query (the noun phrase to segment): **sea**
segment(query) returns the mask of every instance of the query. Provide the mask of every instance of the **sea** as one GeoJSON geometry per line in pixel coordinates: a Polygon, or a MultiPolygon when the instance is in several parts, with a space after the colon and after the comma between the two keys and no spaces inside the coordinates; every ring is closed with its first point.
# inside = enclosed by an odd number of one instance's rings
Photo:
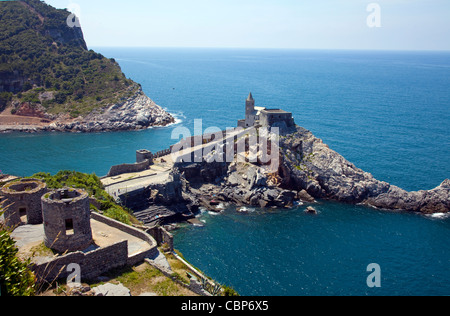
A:
{"type": "MultiPolygon", "coordinates": [[[[86,134],[45,133],[29,134],[0,134],[0,170],[4,173],[27,177],[39,172],[56,173],[60,170],[75,170],[104,176],[112,165],[135,162],[135,151],[141,149],[162,150],[177,142],[180,137],[176,127],[186,127],[194,134],[194,121],[201,119],[203,128],[216,127],[223,129],[236,126],[238,120],[244,118],[245,99],[251,91],[258,107],[280,108],[293,113],[296,123],[310,131],[358,167],[373,174],[376,178],[410,191],[434,189],[450,175],[450,52],[234,49],[178,48],[110,48],[94,47],[97,51],[118,62],[126,76],[141,84],[146,94],[177,118],[177,123],[168,127],[139,131],[86,134]]],[[[183,225],[174,232],[175,247],[190,262],[212,278],[246,296],[341,296],[450,295],[450,218],[441,213],[433,216],[378,210],[358,205],[351,205],[319,200],[314,206],[320,212],[314,216],[304,213],[306,205],[298,205],[291,209],[248,209],[243,213],[231,205],[225,205],[222,214],[213,214],[203,211],[198,217],[202,226],[183,225]]]]}

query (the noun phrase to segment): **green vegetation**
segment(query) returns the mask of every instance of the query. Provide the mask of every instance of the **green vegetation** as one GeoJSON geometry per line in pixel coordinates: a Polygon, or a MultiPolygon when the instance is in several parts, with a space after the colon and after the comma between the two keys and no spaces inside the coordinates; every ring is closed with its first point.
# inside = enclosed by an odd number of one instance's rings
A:
{"type": "Polygon", "coordinates": [[[15,245],[15,241],[11,238],[9,230],[0,222],[0,296],[33,296],[35,293],[35,275],[28,269],[29,261],[25,262],[21,261],[17,256],[18,250],[15,245]]]}
{"type": "Polygon", "coordinates": [[[89,113],[98,108],[102,108],[118,102],[122,99],[132,96],[137,90],[139,86],[131,80],[127,79],[114,59],[109,59],[94,51],[88,50],[82,34],[81,28],[67,26],[68,11],[56,9],[38,0],[27,0],[23,1],[0,1],[0,78],[9,82],[2,85],[5,92],[0,93],[0,112],[11,101],[29,102],[33,106],[42,105],[49,114],[69,113],[73,117],[89,113]]]}
{"type": "MultiPolygon", "coordinates": [[[[111,278],[110,282],[116,283],[120,282],[130,289],[133,295],[138,295],[144,292],[152,292],[162,296],[176,296],[193,295],[195,294],[175,281],[190,284],[190,269],[169,252],[166,257],[174,273],[169,278],[155,268],[145,263],[141,265],[113,270],[106,274],[111,278]]],[[[55,254],[52,250],[46,247],[43,242],[29,249],[29,259],[23,263],[17,256],[18,250],[15,246],[15,241],[10,237],[10,233],[0,222],[0,283],[1,295],[16,296],[32,296],[41,291],[40,285],[35,283],[35,276],[28,268],[31,259],[37,256],[51,256],[55,254]]],[[[61,171],[53,176],[48,173],[38,173],[29,178],[38,179],[44,181],[49,189],[58,189],[66,187],[71,187],[83,189],[96,198],[100,206],[99,211],[112,218],[128,224],[139,222],[124,207],[117,205],[111,197],[106,193],[100,180],[95,174],[86,174],[74,171],[61,171]]],[[[219,285],[212,287],[207,279],[203,280],[205,288],[216,295],[233,296],[238,296],[238,293],[229,287],[219,285]]],[[[56,295],[66,294],[62,287],[58,287],[55,291],[56,295]]],[[[98,210],[95,206],[91,205],[91,209],[98,210]]],[[[99,284],[91,284],[92,288],[99,284]]],[[[181,252],[176,252],[182,257],[181,252]]]]}
{"type": "Polygon", "coordinates": [[[230,297],[235,297],[240,296],[233,288],[226,286],[224,286],[223,289],[223,296],[230,297]]]}
{"type": "Polygon", "coordinates": [[[60,189],[66,187],[80,188],[85,190],[98,201],[100,205],[99,209],[93,205],[90,205],[92,209],[103,212],[104,215],[129,225],[133,223],[139,223],[131,214],[131,211],[115,203],[114,199],[103,189],[103,185],[98,177],[94,174],[86,174],[74,171],[61,171],[53,176],[48,173],[38,173],[29,178],[39,179],[45,182],[50,189],[60,189]]]}
{"type": "Polygon", "coordinates": [[[4,92],[0,93],[0,112],[4,110],[8,103],[9,102],[12,100],[13,94],[14,93],[8,92],[4,92]]]}
{"type": "MultiPolygon", "coordinates": [[[[143,264],[133,267],[129,267],[113,270],[105,274],[106,276],[110,278],[109,283],[117,284],[120,283],[130,290],[133,296],[138,296],[143,293],[148,292],[154,293],[160,296],[191,296],[196,294],[178,284],[173,280],[165,275],[157,269],[144,262],[143,264]]],[[[91,288],[98,286],[103,283],[96,283],[94,284],[90,284],[91,288]]]]}

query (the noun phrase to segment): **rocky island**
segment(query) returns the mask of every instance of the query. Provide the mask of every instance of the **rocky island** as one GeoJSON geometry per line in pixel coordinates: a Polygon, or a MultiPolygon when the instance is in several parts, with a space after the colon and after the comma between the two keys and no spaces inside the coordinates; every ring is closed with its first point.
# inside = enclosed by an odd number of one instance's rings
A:
{"type": "Polygon", "coordinates": [[[69,11],[56,9],[38,0],[26,0],[22,1],[4,1],[0,3],[0,132],[17,131],[33,132],[38,131],[87,132],[145,129],[154,126],[166,126],[175,122],[173,117],[145,95],[141,86],[125,76],[116,61],[88,49],[81,28],[70,22],[71,15],[69,11]]]}

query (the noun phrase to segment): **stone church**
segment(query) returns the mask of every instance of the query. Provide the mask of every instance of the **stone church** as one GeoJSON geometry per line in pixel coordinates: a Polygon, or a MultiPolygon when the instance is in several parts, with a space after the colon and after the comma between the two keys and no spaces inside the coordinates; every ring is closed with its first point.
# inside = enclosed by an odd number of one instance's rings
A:
{"type": "Polygon", "coordinates": [[[255,101],[251,92],[246,100],[245,119],[243,120],[238,120],[238,127],[248,128],[253,127],[278,127],[281,129],[287,129],[295,127],[295,122],[292,113],[279,109],[268,109],[264,107],[259,107],[255,106],[255,101]]]}

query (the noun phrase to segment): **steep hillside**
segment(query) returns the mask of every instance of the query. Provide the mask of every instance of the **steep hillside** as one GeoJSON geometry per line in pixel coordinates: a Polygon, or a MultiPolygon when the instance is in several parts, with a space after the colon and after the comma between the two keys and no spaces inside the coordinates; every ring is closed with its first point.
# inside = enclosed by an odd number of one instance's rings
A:
{"type": "MultiPolygon", "coordinates": [[[[53,122],[63,130],[67,130],[66,122],[70,122],[81,130],[90,123],[83,118],[95,112],[95,118],[113,106],[126,104],[133,106],[133,98],[142,101],[145,96],[142,91],[140,85],[127,78],[122,72],[117,62],[88,49],[80,27],[69,27],[68,18],[71,12],[54,8],[38,0],[27,0],[23,1],[0,1],[0,114],[0,125],[40,125],[46,128],[53,122]],[[36,124],[36,120],[27,120],[26,117],[40,118],[36,124]]],[[[141,116],[151,112],[163,116],[157,118],[147,117],[139,122],[123,125],[120,129],[146,128],[156,122],[165,125],[173,122],[173,118],[150,100],[145,100],[146,105],[151,107],[138,113],[141,116]]],[[[112,124],[98,127],[99,130],[117,129],[112,124]]],[[[112,117],[108,117],[99,121],[110,121],[112,117]]],[[[133,110],[128,116],[136,114],[133,110]]]]}

